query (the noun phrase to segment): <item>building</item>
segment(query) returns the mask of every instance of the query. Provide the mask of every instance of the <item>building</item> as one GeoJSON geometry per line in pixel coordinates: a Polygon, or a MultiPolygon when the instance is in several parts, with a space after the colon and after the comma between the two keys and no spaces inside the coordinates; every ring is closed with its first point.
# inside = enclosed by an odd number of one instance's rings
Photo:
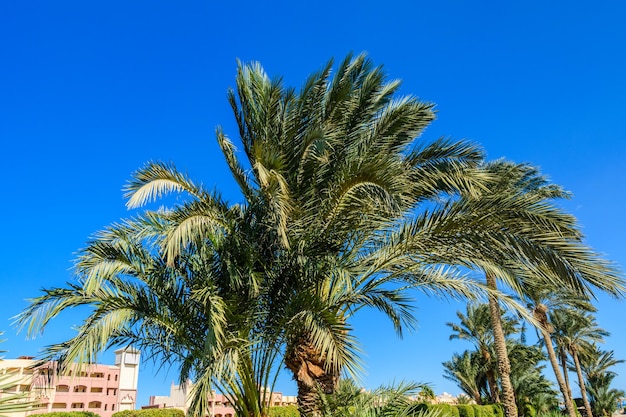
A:
{"type": "Polygon", "coordinates": [[[11,415],[11,417],[22,417],[43,412],[62,411],[92,411],[103,417],[111,417],[114,412],[118,411],[135,409],[136,403],[140,352],[132,348],[126,348],[115,351],[115,365],[94,364],[74,367],[67,375],[59,376],[55,372],[56,363],[50,362],[35,367],[36,361],[31,357],[21,357],[17,359],[9,359],[0,361],[0,373],[11,373],[14,385],[5,395],[8,395],[30,390],[30,398],[39,402],[39,408],[33,411],[11,415]]]}
{"type": "MultiPolygon", "coordinates": [[[[182,410],[187,413],[190,403],[190,393],[194,384],[190,381],[182,386],[176,385],[172,383],[169,396],[150,396],[148,406],[143,406],[142,409],[151,408],[177,408],[182,410]]],[[[233,407],[225,396],[214,391],[208,400],[211,416],[216,417],[235,417],[235,411],[233,407]]],[[[297,405],[297,396],[286,396],[279,392],[273,392],[271,399],[271,406],[297,405]]]]}

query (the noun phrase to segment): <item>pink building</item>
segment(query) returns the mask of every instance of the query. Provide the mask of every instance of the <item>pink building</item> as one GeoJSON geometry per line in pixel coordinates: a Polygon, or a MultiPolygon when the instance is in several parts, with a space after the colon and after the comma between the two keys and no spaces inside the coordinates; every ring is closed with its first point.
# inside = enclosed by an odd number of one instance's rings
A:
{"type": "Polygon", "coordinates": [[[16,385],[16,390],[25,389],[31,385],[31,398],[40,402],[40,408],[27,414],[37,414],[42,412],[63,411],[92,411],[103,417],[111,417],[114,412],[135,409],[136,405],[138,372],[140,351],[130,348],[115,350],[115,365],[108,365],[96,364],[77,367],[71,370],[68,375],[59,376],[55,374],[55,363],[50,362],[33,369],[35,362],[33,358],[23,357],[13,360],[1,361],[6,370],[16,375],[22,381],[16,385]]]}
{"type": "MultiPolygon", "coordinates": [[[[150,396],[149,405],[141,408],[177,408],[182,410],[187,413],[190,403],[190,393],[194,384],[190,381],[183,386],[172,384],[170,388],[170,396],[150,396]]],[[[211,417],[235,417],[235,410],[226,397],[222,394],[212,392],[208,399],[208,403],[211,417]]],[[[271,406],[297,405],[297,396],[285,396],[278,392],[274,392],[270,401],[271,406]]]]}

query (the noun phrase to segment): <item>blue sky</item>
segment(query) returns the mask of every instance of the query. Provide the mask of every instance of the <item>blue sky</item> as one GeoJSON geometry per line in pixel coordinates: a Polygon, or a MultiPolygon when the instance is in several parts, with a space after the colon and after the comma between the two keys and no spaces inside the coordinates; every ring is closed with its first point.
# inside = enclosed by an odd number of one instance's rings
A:
{"type": "MultiPolygon", "coordinates": [[[[544,172],[575,195],[564,207],[577,216],[591,246],[626,267],[622,242],[626,232],[624,185],[626,178],[626,105],[625,4],[619,1],[590,2],[406,1],[319,1],[211,2],[117,1],[98,2],[26,0],[0,3],[0,134],[3,186],[0,214],[3,219],[0,272],[0,330],[5,329],[5,357],[36,354],[42,346],[71,337],[71,325],[79,322],[82,312],[66,315],[35,340],[26,341],[23,333],[16,335],[10,321],[41,288],[61,285],[71,278],[71,260],[93,232],[112,222],[132,214],[125,210],[121,188],[132,172],[150,160],[171,161],[207,186],[218,188],[231,202],[239,199],[212,134],[219,124],[236,140],[236,131],[225,93],[233,85],[237,59],[260,61],[271,76],[283,76],[286,84],[296,86],[333,56],[339,61],[346,53],[366,51],[376,64],[383,64],[390,77],[403,79],[402,92],[436,103],[439,116],[420,140],[449,136],[482,144],[490,159],[504,158],[539,165],[544,172]]],[[[433,383],[436,392],[459,392],[452,382],[443,379],[441,363],[469,346],[449,339],[448,323],[464,305],[417,296],[419,328],[399,342],[390,324],[376,314],[362,314],[354,323],[362,343],[367,370],[362,382],[369,387],[404,379],[433,383]]],[[[626,360],[625,303],[599,296],[598,324],[612,333],[605,346],[626,360]]],[[[145,362],[140,372],[139,405],[147,404],[148,396],[166,394],[176,371],[154,373],[155,365],[145,362]]],[[[277,388],[287,394],[296,394],[295,386],[286,375],[277,388]]],[[[618,366],[617,387],[626,389],[626,365],[618,366]]]]}

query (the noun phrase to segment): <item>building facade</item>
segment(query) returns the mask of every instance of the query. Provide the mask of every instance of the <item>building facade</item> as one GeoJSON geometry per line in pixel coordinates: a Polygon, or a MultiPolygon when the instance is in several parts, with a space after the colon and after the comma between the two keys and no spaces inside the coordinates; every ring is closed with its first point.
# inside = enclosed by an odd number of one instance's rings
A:
{"type": "Polygon", "coordinates": [[[136,409],[137,387],[140,352],[131,348],[115,350],[115,365],[92,364],[74,368],[66,375],[58,376],[53,361],[37,366],[33,357],[21,357],[17,359],[0,360],[0,372],[11,375],[13,387],[3,395],[8,395],[30,390],[30,398],[39,403],[39,408],[28,412],[11,415],[11,417],[23,417],[44,412],[61,411],[92,411],[103,417],[110,417],[117,411],[136,409]]]}
{"type": "MultiPolygon", "coordinates": [[[[175,408],[180,409],[187,413],[190,403],[190,394],[193,387],[193,383],[189,382],[183,386],[171,384],[169,396],[150,396],[148,405],[141,408],[175,408]]],[[[235,417],[235,410],[226,397],[222,394],[212,392],[208,400],[209,409],[212,417],[235,417]]],[[[273,392],[271,399],[271,406],[276,406],[297,405],[297,396],[286,396],[279,392],[273,392]]]]}

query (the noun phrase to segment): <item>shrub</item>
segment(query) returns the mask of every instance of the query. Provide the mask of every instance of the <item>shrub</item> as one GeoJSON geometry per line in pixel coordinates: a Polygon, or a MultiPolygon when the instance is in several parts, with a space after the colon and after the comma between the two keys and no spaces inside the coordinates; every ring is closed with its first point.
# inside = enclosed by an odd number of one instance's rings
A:
{"type": "Polygon", "coordinates": [[[536,417],[537,413],[535,409],[532,404],[528,403],[526,403],[523,405],[522,414],[524,417],[536,417]]]}
{"type": "Polygon", "coordinates": [[[297,407],[293,405],[288,406],[276,406],[270,407],[269,412],[269,417],[301,417],[297,407]]]}
{"type": "Polygon", "coordinates": [[[459,412],[460,417],[475,417],[474,409],[475,408],[470,405],[458,405],[456,406],[459,412]]]}
{"type": "Polygon", "coordinates": [[[36,416],[55,417],[100,417],[100,415],[93,412],[87,411],[58,411],[60,412],[38,413],[37,412],[36,416]]]}
{"type": "Polygon", "coordinates": [[[112,417],[185,417],[185,414],[182,410],[173,408],[167,408],[159,409],[155,408],[153,409],[129,410],[120,411],[113,414],[112,417]]]}

